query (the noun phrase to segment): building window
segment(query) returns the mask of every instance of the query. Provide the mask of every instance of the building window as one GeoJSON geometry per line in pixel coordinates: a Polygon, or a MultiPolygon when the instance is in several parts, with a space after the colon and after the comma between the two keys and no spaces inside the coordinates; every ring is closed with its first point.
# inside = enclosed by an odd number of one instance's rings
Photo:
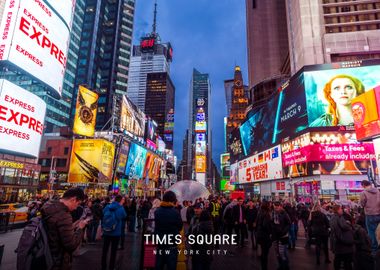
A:
{"type": "Polygon", "coordinates": [[[48,147],[47,154],[49,154],[50,155],[52,151],[52,148],[50,147],[48,147]]]}
{"type": "Polygon", "coordinates": [[[66,147],[64,149],[64,155],[67,155],[69,151],[69,149],[70,148],[66,147]]]}
{"type": "Polygon", "coordinates": [[[57,167],[65,167],[67,162],[67,159],[57,159],[56,166],[57,167]]]}
{"type": "Polygon", "coordinates": [[[256,0],[252,0],[252,8],[255,9],[256,7],[256,0]]]}

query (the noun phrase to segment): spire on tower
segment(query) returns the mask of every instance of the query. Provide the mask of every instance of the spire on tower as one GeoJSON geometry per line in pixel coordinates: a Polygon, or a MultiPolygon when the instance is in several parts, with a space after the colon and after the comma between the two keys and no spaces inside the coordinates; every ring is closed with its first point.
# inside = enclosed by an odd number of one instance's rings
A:
{"type": "Polygon", "coordinates": [[[152,34],[156,35],[156,27],[157,11],[157,0],[155,0],[154,9],[154,18],[152,27],[153,29],[152,34]]]}

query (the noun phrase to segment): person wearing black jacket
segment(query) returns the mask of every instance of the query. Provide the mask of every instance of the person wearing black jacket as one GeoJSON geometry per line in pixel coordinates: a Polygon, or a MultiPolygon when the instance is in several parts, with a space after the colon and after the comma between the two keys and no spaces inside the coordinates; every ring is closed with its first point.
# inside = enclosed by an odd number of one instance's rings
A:
{"type": "MultiPolygon", "coordinates": [[[[158,236],[162,239],[168,235],[178,235],[183,227],[183,223],[179,212],[175,209],[175,205],[177,201],[175,193],[171,191],[167,191],[164,195],[160,207],[156,210],[154,214],[155,218],[155,229],[154,234],[158,236]]],[[[167,264],[167,270],[176,270],[178,253],[177,249],[177,245],[174,243],[165,243],[163,244],[158,244],[157,248],[156,263],[156,270],[163,270],[167,264]]]]}
{"type": "MultiPolygon", "coordinates": [[[[199,244],[195,243],[192,247],[193,250],[199,251],[192,256],[192,270],[209,270],[211,266],[212,258],[212,253],[208,254],[208,250],[212,250],[213,245],[203,244],[199,244]]],[[[205,236],[208,235],[212,235],[214,232],[213,228],[213,224],[210,213],[206,210],[202,210],[198,218],[198,222],[189,229],[189,234],[193,234],[194,236],[201,235],[205,236]]]]}
{"type": "Polygon", "coordinates": [[[261,250],[261,255],[260,259],[261,263],[261,269],[263,270],[267,270],[268,262],[268,256],[271,245],[271,219],[269,203],[267,201],[263,201],[261,205],[260,209],[258,213],[256,225],[257,227],[257,242],[259,246],[260,244],[261,250]]]}
{"type": "Polygon", "coordinates": [[[240,247],[244,247],[244,242],[246,227],[245,229],[246,223],[245,209],[243,205],[243,204],[243,200],[240,196],[238,199],[238,204],[232,207],[232,216],[235,228],[235,233],[236,231],[238,243],[240,247]]]}
{"type": "Polygon", "coordinates": [[[272,214],[272,239],[274,243],[277,257],[279,264],[279,269],[284,270],[289,270],[289,261],[287,252],[287,248],[289,240],[289,234],[288,234],[291,224],[289,216],[283,208],[281,203],[277,201],[274,204],[274,210],[272,214]]]}
{"type": "Polygon", "coordinates": [[[316,205],[313,210],[311,214],[310,226],[313,238],[314,237],[315,237],[316,243],[316,262],[318,266],[320,263],[320,257],[321,249],[323,246],[323,250],[325,255],[325,263],[330,263],[328,247],[328,237],[329,221],[326,215],[322,213],[319,205],[316,205]]]}
{"type": "Polygon", "coordinates": [[[253,202],[253,201],[250,200],[248,203],[248,207],[246,209],[246,213],[245,213],[248,229],[250,236],[250,237],[252,244],[252,248],[256,248],[257,245],[256,240],[255,234],[256,226],[256,221],[258,213],[258,212],[253,202]]]}

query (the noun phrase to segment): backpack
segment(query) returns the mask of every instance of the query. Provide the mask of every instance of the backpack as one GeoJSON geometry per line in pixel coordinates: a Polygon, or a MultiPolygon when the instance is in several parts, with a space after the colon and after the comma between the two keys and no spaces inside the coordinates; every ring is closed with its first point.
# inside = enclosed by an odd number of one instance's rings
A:
{"type": "Polygon", "coordinates": [[[116,209],[109,209],[109,207],[107,207],[104,214],[102,221],[102,227],[103,231],[107,232],[111,232],[115,230],[118,222],[116,216],[116,209]]]}
{"type": "Polygon", "coordinates": [[[50,270],[53,266],[53,258],[51,254],[48,242],[48,237],[44,226],[44,222],[42,217],[33,217],[30,221],[26,226],[23,231],[19,241],[18,246],[16,250],[17,254],[17,270],[27,270],[32,269],[32,266],[42,265],[45,267],[39,269],[45,269],[50,270]]]}

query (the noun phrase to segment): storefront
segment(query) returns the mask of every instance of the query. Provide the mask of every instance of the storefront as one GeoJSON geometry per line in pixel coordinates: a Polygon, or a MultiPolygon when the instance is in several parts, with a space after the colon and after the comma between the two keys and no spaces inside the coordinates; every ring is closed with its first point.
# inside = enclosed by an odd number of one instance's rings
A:
{"type": "Polygon", "coordinates": [[[0,199],[2,203],[7,202],[26,201],[32,198],[36,193],[38,186],[39,178],[41,169],[40,165],[23,162],[0,159],[0,199]]]}

